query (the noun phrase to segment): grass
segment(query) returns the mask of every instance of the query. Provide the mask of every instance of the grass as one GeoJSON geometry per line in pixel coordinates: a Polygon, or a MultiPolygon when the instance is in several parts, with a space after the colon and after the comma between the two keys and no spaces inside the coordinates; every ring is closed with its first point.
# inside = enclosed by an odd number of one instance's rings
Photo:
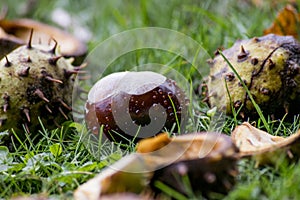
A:
{"type": "MultiPolygon", "coordinates": [[[[117,33],[127,30],[143,27],[162,27],[178,31],[189,36],[201,44],[211,57],[218,47],[229,47],[238,39],[240,39],[262,35],[263,30],[271,24],[278,10],[282,8],[285,2],[275,3],[268,1],[263,1],[261,7],[257,8],[251,1],[239,0],[182,1],[178,0],[167,1],[155,0],[151,1],[143,0],[139,1],[129,0],[120,1],[114,0],[110,1],[92,0],[87,2],[78,0],[55,0],[51,1],[41,0],[31,9],[26,7],[28,1],[9,0],[1,1],[1,5],[8,4],[8,18],[28,17],[40,20],[50,24],[54,24],[51,20],[51,13],[56,8],[61,8],[67,11],[74,20],[68,30],[76,34],[78,26],[87,28],[92,35],[87,45],[91,51],[100,42],[117,33]]],[[[28,138],[13,152],[9,152],[5,146],[0,146],[0,197],[4,199],[26,194],[43,194],[62,199],[72,199],[73,191],[80,185],[97,174],[106,166],[111,164],[121,158],[125,152],[109,143],[101,144],[94,144],[102,147],[93,149],[87,148],[85,140],[86,131],[82,124],[70,121],[65,123],[61,129],[49,130],[45,127],[35,133],[43,136],[41,140],[28,138]]],[[[191,103],[194,109],[189,110],[191,119],[186,128],[186,132],[196,131],[221,130],[229,135],[236,125],[242,123],[233,117],[225,116],[221,119],[217,118],[216,110],[208,108],[192,91],[202,82],[204,74],[200,74],[192,68],[198,63],[188,63],[179,55],[173,53],[155,49],[140,49],[125,54],[116,59],[105,73],[131,69],[135,66],[142,66],[148,63],[158,63],[169,66],[183,75],[186,79],[191,103]]],[[[226,196],[215,196],[216,199],[299,199],[300,169],[300,164],[296,163],[292,164],[282,163],[275,167],[266,167],[256,168],[253,160],[241,160],[239,164],[240,173],[235,188],[226,196]]],[[[289,123],[279,120],[273,121],[267,116],[263,118],[252,121],[258,128],[269,129],[272,134],[287,136],[299,129],[300,122],[299,116],[295,116],[294,121],[289,123]]],[[[158,184],[165,192],[166,199],[172,194],[171,188],[158,184]]],[[[175,198],[183,199],[182,195],[175,193],[175,198]]],[[[91,143],[96,141],[90,138],[91,143]]],[[[190,199],[195,197],[192,193],[190,199]]],[[[3,131],[0,135],[6,135],[3,131]]],[[[129,152],[134,148],[130,147],[129,152]]]]}

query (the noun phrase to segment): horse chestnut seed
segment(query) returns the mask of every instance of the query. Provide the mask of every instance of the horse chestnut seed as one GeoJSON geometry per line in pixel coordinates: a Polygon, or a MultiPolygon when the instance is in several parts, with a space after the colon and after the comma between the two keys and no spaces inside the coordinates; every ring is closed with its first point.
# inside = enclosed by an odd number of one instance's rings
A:
{"type": "Polygon", "coordinates": [[[89,92],[87,101],[85,107],[85,119],[87,126],[93,134],[97,135],[102,131],[106,136],[110,140],[118,143],[127,144],[131,142],[136,142],[143,138],[151,137],[165,130],[169,130],[178,131],[178,127],[182,127],[187,112],[186,105],[186,98],[183,91],[176,85],[175,81],[171,80],[160,74],[148,71],[142,71],[140,72],[119,72],[111,74],[101,79],[93,86],[89,92]]]}

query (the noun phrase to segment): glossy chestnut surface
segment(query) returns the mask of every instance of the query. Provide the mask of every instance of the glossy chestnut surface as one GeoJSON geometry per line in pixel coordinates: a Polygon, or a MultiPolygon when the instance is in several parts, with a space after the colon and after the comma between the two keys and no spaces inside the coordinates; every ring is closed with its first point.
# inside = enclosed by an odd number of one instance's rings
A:
{"type": "Polygon", "coordinates": [[[186,99],[183,91],[176,85],[175,81],[167,78],[157,73],[146,71],[141,72],[122,72],[114,73],[105,77],[96,83],[90,91],[86,105],[86,112],[85,117],[88,128],[95,134],[99,134],[101,127],[104,134],[112,141],[123,143],[136,142],[143,138],[151,137],[159,133],[164,130],[170,130],[173,128],[175,132],[178,131],[178,125],[183,123],[186,112],[186,99]]]}

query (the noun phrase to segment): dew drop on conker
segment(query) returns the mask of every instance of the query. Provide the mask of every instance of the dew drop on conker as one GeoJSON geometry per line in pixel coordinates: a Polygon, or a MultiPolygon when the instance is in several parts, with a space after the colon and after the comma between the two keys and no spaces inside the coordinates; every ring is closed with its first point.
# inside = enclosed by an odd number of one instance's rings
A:
{"type": "Polygon", "coordinates": [[[101,79],[93,86],[89,92],[87,101],[85,107],[85,120],[88,128],[93,134],[98,135],[101,129],[108,139],[117,143],[128,144],[131,142],[137,142],[141,139],[151,137],[165,130],[173,130],[174,133],[179,132],[178,127],[183,128],[187,113],[186,104],[187,100],[183,91],[176,85],[175,81],[171,80],[160,74],[148,71],[142,71],[140,72],[121,72],[113,73],[101,79]]]}

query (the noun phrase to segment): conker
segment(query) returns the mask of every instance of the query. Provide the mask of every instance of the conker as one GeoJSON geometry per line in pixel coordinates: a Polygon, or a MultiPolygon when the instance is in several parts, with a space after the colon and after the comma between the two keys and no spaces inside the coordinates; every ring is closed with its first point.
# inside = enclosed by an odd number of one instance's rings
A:
{"type": "Polygon", "coordinates": [[[113,73],[101,79],[93,86],[89,92],[87,101],[85,107],[85,119],[87,126],[93,134],[97,135],[102,131],[109,140],[119,143],[126,144],[139,141],[140,139],[154,136],[164,130],[172,130],[177,133],[179,127],[183,127],[183,123],[187,113],[186,105],[187,101],[183,91],[176,85],[175,81],[171,80],[160,74],[148,71],[142,71],[140,72],[121,72],[113,73]]]}

